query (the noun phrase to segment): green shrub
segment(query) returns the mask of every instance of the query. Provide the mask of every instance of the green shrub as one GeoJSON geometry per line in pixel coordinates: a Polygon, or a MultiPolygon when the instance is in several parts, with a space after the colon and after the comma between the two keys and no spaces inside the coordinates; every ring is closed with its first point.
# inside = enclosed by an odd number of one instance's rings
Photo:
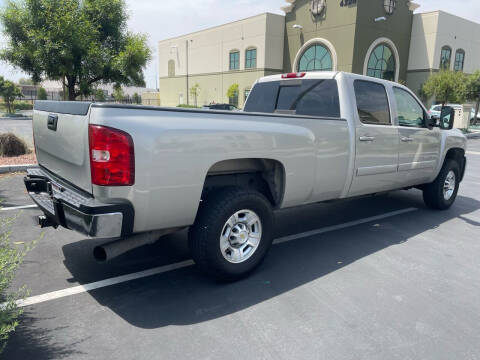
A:
{"type": "Polygon", "coordinates": [[[11,133],[0,134],[0,156],[5,156],[10,157],[24,155],[28,153],[29,151],[28,147],[24,141],[16,136],[15,134],[11,133]]]}
{"type": "Polygon", "coordinates": [[[27,244],[23,243],[12,243],[10,239],[11,231],[11,226],[16,218],[0,218],[0,353],[3,351],[9,336],[15,329],[18,324],[18,319],[23,310],[17,306],[17,300],[24,298],[28,294],[24,288],[14,292],[9,291],[9,287],[15,275],[15,272],[22,262],[27,252],[33,247],[34,243],[27,244]]]}
{"type": "Polygon", "coordinates": [[[32,110],[34,105],[28,102],[23,101],[21,102],[15,102],[14,105],[15,109],[18,110],[32,110]]]}
{"type": "Polygon", "coordinates": [[[177,107],[182,108],[198,108],[197,106],[184,104],[180,104],[178,105],[177,106],[177,107]]]}
{"type": "Polygon", "coordinates": [[[42,87],[40,87],[37,92],[37,99],[40,100],[47,100],[48,95],[46,90],[42,87]]]}

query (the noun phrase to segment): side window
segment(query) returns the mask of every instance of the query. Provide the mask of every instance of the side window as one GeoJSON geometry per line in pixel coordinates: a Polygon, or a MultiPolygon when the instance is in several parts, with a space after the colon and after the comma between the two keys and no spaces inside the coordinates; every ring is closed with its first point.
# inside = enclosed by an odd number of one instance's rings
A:
{"type": "Polygon", "coordinates": [[[391,125],[389,106],[386,90],[384,86],[378,83],[361,80],[356,80],[354,84],[357,106],[358,112],[360,119],[363,124],[384,125],[391,125]]]}
{"type": "Polygon", "coordinates": [[[402,89],[394,87],[393,91],[394,91],[395,100],[397,105],[398,116],[399,126],[414,127],[424,127],[425,122],[424,121],[425,115],[423,109],[413,96],[406,91],[402,89]]]}

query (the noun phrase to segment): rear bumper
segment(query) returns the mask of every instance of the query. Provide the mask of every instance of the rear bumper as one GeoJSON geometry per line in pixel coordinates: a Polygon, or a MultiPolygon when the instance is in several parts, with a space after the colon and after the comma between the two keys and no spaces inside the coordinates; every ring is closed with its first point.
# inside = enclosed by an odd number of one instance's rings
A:
{"type": "Polygon", "coordinates": [[[25,185],[30,196],[54,226],[61,226],[78,232],[91,237],[104,238],[119,238],[129,236],[133,231],[134,210],[130,203],[114,204],[107,204],[99,202],[90,195],[55,177],[45,169],[39,167],[28,170],[27,175],[24,179],[25,185]]]}

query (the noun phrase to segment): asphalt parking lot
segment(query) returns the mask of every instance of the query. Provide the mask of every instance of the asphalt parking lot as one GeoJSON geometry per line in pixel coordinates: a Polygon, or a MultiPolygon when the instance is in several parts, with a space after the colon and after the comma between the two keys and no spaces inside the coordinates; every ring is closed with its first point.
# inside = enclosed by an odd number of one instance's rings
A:
{"type": "MultiPolygon", "coordinates": [[[[74,295],[62,296],[26,306],[22,321],[3,354],[6,359],[311,359],[480,359],[480,140],[470,140],[467,172],[456,203],[449,211],[441,212],[425,209],[419,190],[399,191],[386,195],[328,204],[320,204],[277,212],[276,238],[287,240],[273,246],[267,259],[251,277],[232,284],[217,283],[201,275],[194,266],[184,266],[177,270],[165,271],[74,295]]],[[[185,233],[168,236],[156,243],[134,251],[106,264],[98,264],[93,260],[92,250],[99,241],[87,239],[70,231],[47,229],[19,271],[14,286],[26,285],[35,296],[189,260],[185,233]]],[[[12,234],[13,241],[30,241],[40,237],[42,230],[35,227],[33,217],[40,214],[37,208],[0,211],[0,216],[18,215],[12,234]]],[[[32,204],[24,190],[21,174],[0,177],[0,198],[5,208],[32,204]]]]}

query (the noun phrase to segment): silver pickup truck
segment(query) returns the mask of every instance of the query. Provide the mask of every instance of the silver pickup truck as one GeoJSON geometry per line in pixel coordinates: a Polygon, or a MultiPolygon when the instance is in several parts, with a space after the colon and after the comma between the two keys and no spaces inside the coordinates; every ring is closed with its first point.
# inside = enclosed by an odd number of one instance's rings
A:
{"type": "Polygon", "coordinates": [[[93,250],[97,259],[105,261],[136,247],[156,241],[161,235],[187,228],[192,256],[201,269],[214,276],[225,279],[235,279],[252,271],[264,258],[272,242],[275,209],[415,187],[422,189],[426,206],[437,209],[448,209],[454,201],[466,167],[466,139],[460,131],[452,129],[455,114],[451,108],[444,108],[439,120],[431,119],[423,105],[409,89],[399,84],[342,72],[318,72],[277,75],[263,78],[256,82],[242,112],[164,108],[92,103],[39,101],[35,104],[33,120],[35,146],[39,167],[28,171],[25,182],[29,194],[45,214],[38,219],[41,226],[61,226],[94,237],[110,239],[108,243],[93,250]]]}

